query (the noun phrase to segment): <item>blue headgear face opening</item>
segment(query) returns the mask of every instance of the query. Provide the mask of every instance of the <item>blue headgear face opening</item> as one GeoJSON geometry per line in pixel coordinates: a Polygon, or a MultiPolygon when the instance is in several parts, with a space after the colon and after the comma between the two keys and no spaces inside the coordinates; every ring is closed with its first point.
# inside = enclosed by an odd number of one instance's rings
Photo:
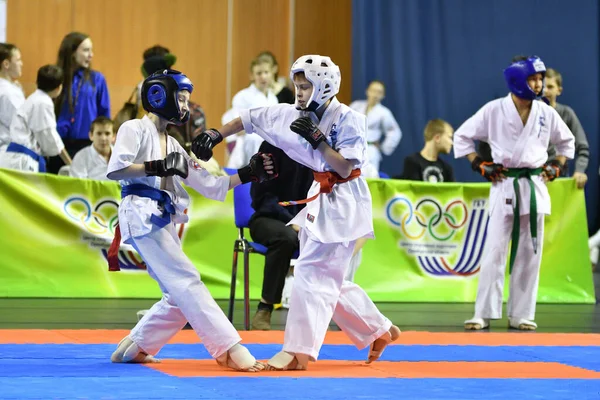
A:
{"type": "Polygon", "coordinates": [[[192,93],[193,89],[193,84],[185,75],[178,71],[172,70],[157,71],[144,80],[142,87],[142,104],[145,110],[155,114],[165,119],[174,124],[179,125],[185,124],[189,119],[189,111],[182,116],[177,97],[179,91],[186,90],[192,93]]]}
{"type": "Polygon", "coordinates": [[[518,97],[530,100],[539,99],[543,95],[544,85],[539,93],[535,93],[529,86],[527,82],[528,77],[541,72],[543,80],[545,77],[546,68],[542,60],[536,56],[532,56],[525,60],[514,62],[504,70],[504,74],[509,90],[518,97]]]}

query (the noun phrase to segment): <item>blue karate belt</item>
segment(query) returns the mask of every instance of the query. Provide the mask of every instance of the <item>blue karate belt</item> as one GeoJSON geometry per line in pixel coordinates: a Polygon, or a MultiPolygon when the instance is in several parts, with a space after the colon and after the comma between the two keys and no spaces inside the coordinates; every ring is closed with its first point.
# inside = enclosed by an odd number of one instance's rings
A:
{"type": "Polygon", "coordinates": [[[153,214],[150,220],[153,224],[161,228],[167,225],[171,222],[171,215],[176,213],[175,207],[172,202],[171,198],[165,191],[157,189],[147,185],[141,184],[132,184],[122,187],[121,193],[121,197],[124,198],[130,195],[134,195],[151,199],[157,201],[158,205],[163,208],[163,213],[160,217],[153,214]]]}
{"type": "MultiPolygon", "coordinates": [[[[151,215],[150,222],[162,229],[171,222],[170,214],[175,214],[175,208],[169,195],[164,191],[142,184],[132,184],[123,187],[121,193],[122,198],[132,195],[148,198],[157,201],[158,205],[163,208],[163,213],[161,216],[151,215]]],[[[115,230],[115,234],[112,242],[107,254],[107,259],[109,267],[109,271],[119,271],[120,269],[118,258],[121,240],[120,226],[117,223],[115,230]]]]}
{"type": "Polygon", "coordinates": [[[22,145],[18,144],[12,141],[8,146],[6,150],[7,152],[11,152],[24,154],[29,156],[38,162],[39,168],[39,172],[46,172],[46,162],[43,156],[38,154],[32,150],[22,145]]]}

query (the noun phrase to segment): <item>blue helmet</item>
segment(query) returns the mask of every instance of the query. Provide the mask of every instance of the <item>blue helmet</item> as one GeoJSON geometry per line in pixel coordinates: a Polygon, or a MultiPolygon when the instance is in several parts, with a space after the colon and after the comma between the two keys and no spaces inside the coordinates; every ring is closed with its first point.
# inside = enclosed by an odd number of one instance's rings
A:
{"type": "Polygon", "coordinates": [[[142,104],[144,109],[149,112],[157,115],[176,125],[184,125],[189,119],[189,110],[182,117],[177,98],[177,93],[183,90],[193,92],[193,85],[189,78],[181,72],[174,70],[163,70],[154,73],[146,78],[143,83],[141,92],[142,96],[142,104]]]}
{"type": "Polygon", "coordinates": [[[546,67],[541,59],[535,55],[524,60],[514,62],[504,70],[504,74],[509,90],[518,97],[525,99],[532,100],[540,98],[542,96],[544,87],[542,85],[542,89],[540,93],[535,93],[529,86],[527,82],[528,77],[541,72],[543,78],[545,78],[546,67]]]}

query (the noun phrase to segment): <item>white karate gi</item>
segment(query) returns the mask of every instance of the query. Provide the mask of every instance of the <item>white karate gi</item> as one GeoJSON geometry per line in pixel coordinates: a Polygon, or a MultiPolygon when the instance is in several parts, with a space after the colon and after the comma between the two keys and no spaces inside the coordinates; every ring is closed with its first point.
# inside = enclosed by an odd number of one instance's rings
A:
{"type": "MultiPolygon", "coordinates": [[[[266,107],[278,104],[278,99],[270,88],[265,96],[253,83],[250,86],[238,92],[232,99],[232,109],[227,112],[222,119],[223,125],[238,117],[240,110],[262,107],[266,107]]],[[[227,168],[239,169],[248,164],[251,157],[257,153],[263,139],[255,135],[244,135],[233,135],[226,138],[227,143],[234,141],[236,142],[235,146],[229,157],[227,164],[227,168]]]]}
{"type": "MultiPolygon", "coordinates": [[[[10,127],[10,141],[26,147],[39,155],[46,156],[56,156],[63,150],[64,145],[56,129],[56,120],[52,98],[45,92],[37,89],[27,99],[16,112],[10,127]]],[[[0,167],[35,172],[39,171],[39,162],[27,154],[3,151],[0,155],[0,167]]]]}
{"type": "MultiPolygon", "coordinates": [[[[463,124],[454,134],[454,150],[456,158],[463,157],[476,151],[474,140],[482,140],[490,144],[494,163],[502,164],[506,168],[540,168],[547,160],[547,150],[549,143],[556,145],[557,154],[572,159],[574,155],[574,139],[573,135],[555,110],[541,101],[534,101],[527,123],[524,127],[510,94],[506,97],[489,102],[463,124]]],[[[481,266],[475,309],[475,318],[492,319],[502,319],[502,302],[507,255],[513,223],[513,208],[516,203],[512,177],[500,182],[493,183],[490,191],[489,204],[490,219],[487,232],[487,238],[481,266]]],[[[530,186],[526,179],[519,179],[520,203],[520,233],[518,249],[510,280],[510,292],[507,307],[508,318],[534,320],[543,242],[544,216],[551,213],[551,205],[548,190],[541,176],[532,176],[537,200],[537,231],[538,250],[534,252],[530,230],[529,216],[530,212],[530,186]]]]}
{"type": "MultiPolygon", "coordinates": [[[[331,317],[360,349],[365,347],[390,330],[391,321],[381,314],[361,287],[344,279],[353,251],[355,242],[358,238],[373,238],[372,206],[369,188],[364,178],[360,177],[344,183],[336,184],[330,194],[322,194],[314,201],[307,204],[290,223],[302,226],[299,236],[300,244],[300,255],[295,265],[291,305],[287,319],[283,351],[306,354],[313,360],[317,360],[331,317]]],[[[329,144],[345,158],[354,162],[354,168],[361,168],[364,164],[366,155],[365,118],[334,98],[326,110],[320,122],[313,113],[303,112],[288,104],[240,111],[245,132],[257,134],[270,143],[286,152],[289,157],[315,171],[333,171],[318,150],[313,150],[309,143],[300,136],[290,130],[290,123],[302,116],[310,116],[327,138],[329,144]]],[[[314,182],[308,193],[308,198],[319,191],[319,183],[314,182]]]]}
{"type": "MultiPolygon", "coordinates": [[[[148,272],[158,283],[163,293],[163,298],[151,308],[131,331],[130,338],[145,352],[154,355],[189,321],[211,355],[216,358],[223,354],[242,339],[215,301],[202,281],[197,270],[181,248],[175,225],[187,222],[188,216],[183,212],[189,206],[189,197],[181,183],[188,185],[206,197],[221,201],[225,199],[230,180],[229,176],[217,177],[210,174],[191,159],[174,138],[168,137],[167,153],[178,152],[185,156],[189,165],[189,175],[185,180],[177,176],[165,178],[153,176],[120,180],[121,185],[144,184],[160,190],[162,183],[172,200],[177,213],[171,216],[171,223],[161,229],[150,222],[151,214],[161,216],[162,212],[154,200],[133,195],[123,198],[119,207],[119,223],[123,241],[133,246],[147,264],[148,272]]],[[[146,116],[142,119],[127,121],[120,127],[108,166],[108,173],[125,168],[132,164],[141,164],[146,161],[163,159],[159,137],[155,124],[146,116]]]]}
{"type": "Polygon", "coordinates": [[[376,105],[367,113],[368,104],[366,100],[357,100],[350,104],[350,108],[356,111],[366,115],[367,119],[368,165],[364,169],[364,176],[370,178],[379,178],[380,164],[382,159],[382,155],[390,156],[395,150],[400,142],[402,137],[402,133],[400,128],[391,111],[380,103],[376,105]],[[379,143],[379,148],[375,145],[379,143]]]}
{"type": "Polygon", "coordinates": [[[0,150],[3,150],[10,142],[10,125],[17,110],[22,106],[25,101],[25,96],[21,88],[15,84],[5,79],[0,78],[0,150]]]}
{"type": "Polygon", "coordinates": [[[93,145],[90,145],[77,152],[73,158],[69,173],[71,177],[99,180],[106,180],[106,178],[108,164],[105,158],[95,149],[93,145]]]}

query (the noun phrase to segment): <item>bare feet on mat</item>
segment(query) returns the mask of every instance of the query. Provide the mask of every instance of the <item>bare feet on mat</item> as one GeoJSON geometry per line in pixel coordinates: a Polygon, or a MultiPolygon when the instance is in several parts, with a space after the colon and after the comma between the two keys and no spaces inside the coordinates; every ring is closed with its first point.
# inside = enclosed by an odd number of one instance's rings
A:
{"type": "Polygon", "coordinates": [[[216,359],[217,364],[223,367],[242,372],[259,372],[265,369],[265,365],[254,358],[246,348],[238,343],[222,355],[216,359]]]}
{"type": "Polygon", "coordinates": [[[300,355],[297,356],[297,355],[283,351],[281,351],[274,356],[269,360],[265,369],[268,371],[277,371],[300,370],[306,370],[308,362],[308,357],[300,355]],[[298,358],[298,357],[307,359],[302,363],[298,358]]]}
{"type": "Polygon", "coordinates": [[[392,325],[388,332],[387,331],[384,335],[377,339],[371,344],[369,352],[368,359],[365,363],[369,364],[379,359],[383,353],[386,347],[392,342],[396,341],[400,335],[401,331],[396,325],[392,325]]]}
{"type": "Polygon", "coordinates": [[[142,350],[127,336],[121,341],[116,349],[111,356],[111,361],[114,363],[159,363],[160,361],[142,350]]]}

